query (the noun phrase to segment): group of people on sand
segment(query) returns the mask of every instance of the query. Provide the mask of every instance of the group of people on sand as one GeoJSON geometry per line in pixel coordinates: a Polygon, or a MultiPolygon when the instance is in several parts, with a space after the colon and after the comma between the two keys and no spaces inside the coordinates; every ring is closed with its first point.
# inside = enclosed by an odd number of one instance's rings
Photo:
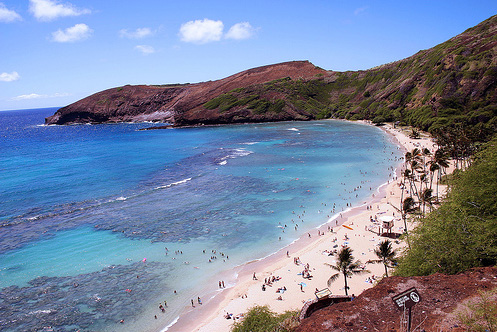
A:
{"type": "MultiPolygon", "coordinates": [[[[266,291],[266,286],[272,287],[274,282],[281,280],[281,277],[279,276],[270,276],[272,277],[265,278],[264,282],[261,287],[262,291],[266,291]]],[[[280,287],[276,290],[276,294],[277,293],[283,294],[287,289],[286,286],[282,286],[284,287],[280,287]]],[[[282,296],[281,295],[277,297],[277,300],[283,300],[282,296]]],[[[253,276],[253,280],[257,280],[255,272],[254,272],[253,276]]]]}
{"type": "Polygon", "coordinates": [[[278,281],[282,278],[278,276],[271,276],[273,277],[265,278],[265,284],[269,286],[272,286],[272,283],[276,282],[274,281],[278,281]]]}
{"type": "Polygon", "coordinates": [[[235,315],[232,313],[225,312],[227,313],[224,316],[224,318],[228,319],[232,319],[234,320],[243,318],[243,313],[237,314],[239,315],[235,315]]]}
{"type": "MultiPolygon", "coordinates": [[[[280,280],[282,278],[278,276],[271,276],[273,277],[265,278],[264,284],[262,286],[262,290],[264,291],[266,290],[266,286],[272,287],[273,283],[280,280]]],[[[254,275],[255,277],[255,272],[254,275]]],[[[286,291],[286,286],[285,289],[286,291]]],[[[280,290],[279,288],[278,291],[280,290]]],[[[255,280],[257,280],[256,278],[255,280]]]]}
{"type": "Polygon", "coordinates": [[[328,256],[332,256],[337,254],[338,250],[337,252],[337,249],[333,249],[335,250],[325,250],[321,253],[323,254],[327,254],[328,256]]]}
{"type": "Polygon", "coordinates": [[[372,283],[377,280],[377,279],[375,275],[371,275],[373,276],[367,278],[365,282],[370,284],[374,284],[372,283]]]}
{"type": "Polygon", "coordinates": [[[310,272],[310,267],[308,263],[304,266],[304,269],[301,274],[304,279],[311,279],[313,277],[310,272]]]}

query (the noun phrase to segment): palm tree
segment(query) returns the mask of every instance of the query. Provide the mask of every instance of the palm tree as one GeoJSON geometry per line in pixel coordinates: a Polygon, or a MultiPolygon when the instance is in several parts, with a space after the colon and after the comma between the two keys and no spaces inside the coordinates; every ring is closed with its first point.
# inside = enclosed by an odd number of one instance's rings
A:
{"type": "Polygon", "coordinates": [[[336,257],[337,261],[334,265],[328,264],[330,267],[338,272],[330,277],[327,283],[329,287],[333,281],[338,279],[339,275],[343,273],[345,285],[345,294],[348,296],[347,278],[355,274],[370,273],[366,270],[360,269],[361,262],[357,259],[354,263],[354,258],[352,254],[353,250],[349,247],[344,247],[337,253],[336,257]]]}
{"type": "MultiPolygon", "coordinates": [[[[428,162],[429,166],[429,170],[430,180],[429,179],[430,184],[429,188],[432,189],[433,180],[436,172],[440,170],[440,165],[434,160],[432,160],[428,162]]],[[[438,186],[438,180],[437,182],[437,188],[438,186]]]]}
{"type": "Polygon", "coordinates": [[[411,152],[407,152],[405,155],[406,170],[404,176],[409,179],[411,195],[416,194],[419,201],[419,194],[416,186],[415,179],[415,173],[420,171],[422,168],[421,150],[415,147],[411,152]],[[410,170],[406,167],[410,166],[410,170]]]}
{"type": "Polygon", "coordinates": [[[409,135],[410,138],[414,139],[418,139],[420,138],[420,134],[418,130],[417,132],[417,130],[413,128],[411,131],[411,133],[409,135]]]}
{"type": "Polygon", "coordinates": [[[423,210],[422,212],[424,217],[425,213],[425,207],[427,203],[431,208],[432,202],[434,197],[432,195],[432,189],[428,188],[426,188],[422,193],[421,197],[421,201],[423,205],[423,210]]]}
{"type": "Polygon", "coordinates": [[[438,175],[436,185],[437,183],[436,190],[436,196],[438,202],[439,187],[439,184],[441,180],[442,174],[445,170],[447,168],[450,166],[449,161],[449,157],[447,153],[443,150],[439,149],[434,153],[432,162],[437,165],[438,165],[438,175]]]}
{"type": "Polygon", "coordinates": [[[408,234],[406,218],[407,220],[407,214],[412,213],[415,211],[415,207],[416,203],[412,197],[407,197],[407,198],[403,200],[401,212],[403,221],[404,221],[404,230],[406,234],[407,238],[408,246],[410,247],[409,239],[408,234]]]}
{"type": "Polygon", "coordinates": [[[423,169],[420,176],[420,187],[419,191],[421,192],[423,191],[422,186],[425,181],[426,183],[428,179],[427,176],[427,172],[426,168],[428,164],[426,161],[426,157],[430,157],[431,155],[430,149],[424,148],[421,150],[422,162],[422,167],[423,169]]]}
{"type": "Polygon", "coordinates": [[[385,274],[387,278],[388,276],[388,272],[387,268],[389,267],[393,267],[393,264],[396,263],[396,250],[392,249],[392,245],[391,241],[387,239],[388,240],[381,241],[377,248],[373,251],[379,259],[374,261],[376,263],[383,263],[385,270],[385,274]]]}

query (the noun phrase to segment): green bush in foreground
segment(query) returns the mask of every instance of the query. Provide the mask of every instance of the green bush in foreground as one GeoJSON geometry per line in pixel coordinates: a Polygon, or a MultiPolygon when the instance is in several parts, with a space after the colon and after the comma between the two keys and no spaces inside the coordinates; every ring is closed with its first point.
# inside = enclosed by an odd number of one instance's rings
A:
{"type": "Polygon", "coordinates": [[[453,274],[475,267],[484,266],[492,266],[497,264],[497,139],[493,139],[476,155],[473,163],[467,170],[453,173],[449,194],[445,202],[437,209],[424,218],[418,226],[410,235],[411,247],[401,259],[395,273],[402,276],[427,275],[437,272],[453,274]]]}
{"type": "Polygon", "coordinates": [[[297,316],[299,312],[293,311],[288,311],[279,315],[271,311],[268,306],[255,306],[248,311],[242,321],[234,323],[231,332],[292,332],[298,325],[297,316]]]}
{"type": "Polygon", "coordinates": [[[457,315],[458,318],[462,325],[469,331],[481,332],[492,331],[497,331],[497,290],[495,289],[488,292],[480,292],[476,301],[465,305],[465,309],[460,310],[457,315]]]}

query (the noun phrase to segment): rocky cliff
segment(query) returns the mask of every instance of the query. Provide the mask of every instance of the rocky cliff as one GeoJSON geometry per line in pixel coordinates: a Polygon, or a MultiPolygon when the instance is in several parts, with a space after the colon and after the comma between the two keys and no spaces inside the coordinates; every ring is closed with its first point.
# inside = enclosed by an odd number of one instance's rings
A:
{"type": "Polygon", "coordinates": [[[307,61],[295,61],[256,68],[244,71],[220,80],[193,84],[157,86],[126,86],[114,88],[99,92],[58,110],[54,115],[46,119],[47,124],[99,123],[112,122],[131,122],[150,121],[167,122],[177,125],[184,125],[226,123],[256,121],[267,121],[300,119],[304,120],[314,118],[311,114],[297,110],[287,113],[282,113],[277,116],[261,114],[249,114],[243,110],[225,113],[202,107],[206,102],[230,91],[283,78],[291,80],[301,80],[306,81],[327,74],[327,71],[317,67],[307,61]]]}

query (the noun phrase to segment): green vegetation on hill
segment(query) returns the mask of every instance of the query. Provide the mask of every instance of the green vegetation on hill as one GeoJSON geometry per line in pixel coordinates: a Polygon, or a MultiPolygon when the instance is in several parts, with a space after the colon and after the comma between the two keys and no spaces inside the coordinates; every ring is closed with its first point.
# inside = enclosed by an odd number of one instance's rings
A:
{"type": "Polygon", "coordinates": [[[297,108],[311,114],[315,114],[317,118],[325,118],[331,116],[331,112],[326,112],[327,108],[327,98],[331,87],[322,80],[313,80],[309,81],[297,80],[292,80],[288,78],[281,79],[262,84],[234,90],[229,93],[221,95],[211,100],[204,104],[204,108],[209,109],[218,109],[221,113],[235,109],[244,108],[252,111],[256,114],[268,113],[270,112],[277,113],[282,112],[285,108],[290,109],[297,108]]]}
{"type": "Polygon", "coordinates": [[[473,267],[497,265],[497,137],[484,146],[482,150],[476,154],[472,165],[464,171],[457,171],[451,176],[449,193],[445,202],[437,209],[421,220],[420,224],[410,235],[411,247],[400,261],[395,273],[402,276],[426,275],[438,272],[452,274],[466,270],[473,267]]]}
{"type": "Polygon", "coordinates": [[[272,112],[290,112],[295,111],[308,114],[317,119],[328,118],[364,119],[379,123],[389,121],[395,121],[434,133],[458,126],[462,126],[478,133],[477,140],[488,140],[497,130],[497,35],[495,31],[497,24],[497,16],[494,16],[444,43],[427,50],[421,51],[409,58],[364,71],[350,72],[330,72],[326,75],[320,75],[310,80],[284,78],[270,82],[238,89],[217,97],[203,105],[207,109],[217,109],[221,112],[247,110],[257,114],[272,112]]]}

